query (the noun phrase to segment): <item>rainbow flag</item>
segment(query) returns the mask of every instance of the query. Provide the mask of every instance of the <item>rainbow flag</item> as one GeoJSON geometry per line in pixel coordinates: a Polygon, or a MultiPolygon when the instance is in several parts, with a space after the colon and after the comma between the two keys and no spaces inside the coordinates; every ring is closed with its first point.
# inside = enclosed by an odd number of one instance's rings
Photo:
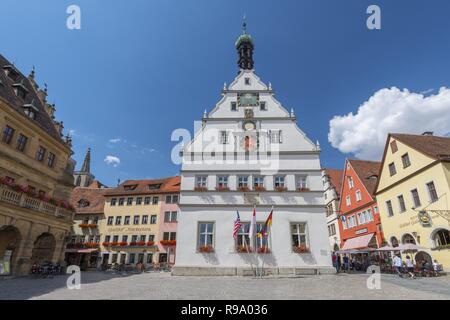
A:
{"type": "Polygon", "coordinates": [[[273,209],[272,209],[266,221],[261,230],[257,235],[260,238],[267,236],[269,228],[270,227],[272,223],[272,219],[273,209]]]}

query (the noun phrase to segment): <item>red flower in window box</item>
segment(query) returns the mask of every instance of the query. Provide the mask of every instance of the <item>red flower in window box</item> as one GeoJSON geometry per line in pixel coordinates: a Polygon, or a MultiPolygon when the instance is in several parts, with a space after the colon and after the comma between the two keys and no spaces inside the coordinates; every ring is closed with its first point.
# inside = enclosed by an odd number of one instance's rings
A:
{"type": "Polygon", "coordinates": [[[85,243],[84,246],[87,248],[98,248],[99,246],[99,244],[94,242],[87,242],[89,243],[85,243]]]}
{"type": "Polygon", "coordinates": [[[95,228],[99,225],[95,224],[89,224],[88,227],[91,228],[95,228]]]}
{"type": "Polygon", "coordinates": [[[277,186],[276,185],[275,190],[279,192],[287,191],[287,188],[283,186],[277,186]]]}
{"type": "Polygon", "coordinates": [[[293,251],[296,253],[308,253],[310,252],[308,247],[305,245],[298,245],[300,246],[295,246],[293,247],[293,251]]]}
{"type": "Polygon", "coordinates": [[[210,253],[214,252],[214,248],[210,245],[204,245],[206,246],[201,246],[198,248],[198,252],[203,253],[210,253]]]}
{"type": "Polygon", "coordinates": [[[200,192],[204,192],[208,190],[207,187],[203,186],[197,186],[193,189],[196,191],[200,192]]]}
{"type": "Polygon", "coordinates": [[[129,243],[129,246],[137,246],[137,242],[133,241],[129,243]]]}
{"type": "Polygon", "coordinates": [[[257,249],[257,253],[262,254],[267,254],[271,253],[271,250],[267,247],[261,247],[257,249]]]}
{"type": "Polygon", "coordinates": [[[306,187],[299,187],[298,190],[299,192],[303,192],[310,191],[310,189],[306,187]]]}
{"type": "Polygon", "coordinates": [[[102,246],[107,247],[111,246],[111,243],[109,242],[104,242],[103,241],[102,246]]]}
{"type": "Polygon", "coordinates": [[[228,191],[230,190],[229,187],[225,186],[217,186],[216,189],[216,191],[220,191],[220,192],[224,191],[228,191]]]}
{"type": "Polygon", "coordinates": [[[154,245],[154,241],[149,241],[145,244],[148,246],[153,246],[154,245]]]}
{"type": "Polygon", "coordinates": [[[78,227],[83,228],[89,228],[89,224],[83,223],[82,223],[78,225],[80,226],[78,227]]]}
{"type": "Polygon", "coordinates": [[[241,253],[251,253],[252,251],[252,249],[248,246],[244,246],[240,245],[242,246],[236,246],[236,252],[241,253]]]}
{"type": "Polygon", "coordinates": [[[254,190],[257,191],[265,191],[266,190],[264,186],[261,186],[257,185],[259,186],[254,186],[254,190]]]}
{"type": "Polygon", "coordinates": [[[119,242],[112,242],[111,241],[110,246],[114,246],[112,247],[116,246],[119,246],[119,242]]]}
{"type": "Polygon", "coordinates": [[[135,244],[138,246],[145,246],[146,242],[145,244],[145,241],[139,241],[135,244]]]}
{"type": "Polygon", "coordinates": [[[176,240],[161,240],[160,243],[161,245],[170,246],[175,246],[176,244],[176,240]]]}
{"type": "Polygon", "coordinates": [[[250,191],[250,188],[247,186],[242,186],[238,187],[238,190],[242,192],[246,192],[250,191]]]}

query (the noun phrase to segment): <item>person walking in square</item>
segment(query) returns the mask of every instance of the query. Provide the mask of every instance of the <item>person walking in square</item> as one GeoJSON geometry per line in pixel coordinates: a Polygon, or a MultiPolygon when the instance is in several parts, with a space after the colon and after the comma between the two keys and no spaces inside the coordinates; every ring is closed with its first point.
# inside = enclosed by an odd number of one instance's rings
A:
{"type": "Polygon", "coordinates": [[[403,264],[402,260],[399,254],[398,254],[394,256],[393,261],[393,265],[396,272],[399,276],[399,277],[403,278],[402,272],[402,268],[403,264]]]}

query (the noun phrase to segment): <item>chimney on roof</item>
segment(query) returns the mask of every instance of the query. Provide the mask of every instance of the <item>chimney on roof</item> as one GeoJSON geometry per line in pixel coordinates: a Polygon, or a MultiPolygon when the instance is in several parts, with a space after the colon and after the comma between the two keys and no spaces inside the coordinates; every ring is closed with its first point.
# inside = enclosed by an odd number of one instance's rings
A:
{"type": "Polygon", "coordinates": [[[425,136],[433,136],[433,132],[429,131],[425,131],[427,132],[423,132],[422,135],[425,136]]]}

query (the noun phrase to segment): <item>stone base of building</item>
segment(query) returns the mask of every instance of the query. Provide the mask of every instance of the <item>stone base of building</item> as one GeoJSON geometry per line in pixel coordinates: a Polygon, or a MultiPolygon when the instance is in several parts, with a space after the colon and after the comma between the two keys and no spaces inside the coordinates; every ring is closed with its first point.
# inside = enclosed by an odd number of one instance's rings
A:
{"type": "MultiPolygon", "coordinates": [[[[218,267],[174,266],[172,273],[173,276],[256,276],[256,271],[250,268],[232,267],[218,267]]],[[[333,267],[323,266],[318,266],[316,267],[280,267],[264,268],[263,275],[268,276],[287,276],[310,275],[335,274],[337,270],[333,267]]]]}

